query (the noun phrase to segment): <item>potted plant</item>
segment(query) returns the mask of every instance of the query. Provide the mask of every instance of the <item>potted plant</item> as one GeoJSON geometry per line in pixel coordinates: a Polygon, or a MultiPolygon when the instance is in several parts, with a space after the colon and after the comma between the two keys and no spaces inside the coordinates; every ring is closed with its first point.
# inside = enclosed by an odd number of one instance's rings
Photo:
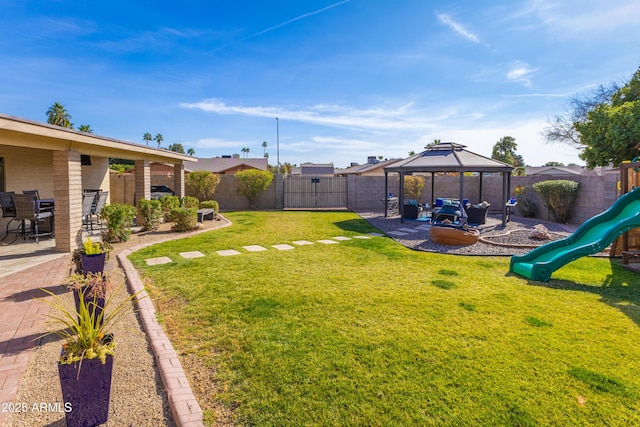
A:
{"type": "Polygon", "coordinates": [[[101,314],[104,308],[106,302],[105,300],[107,291],[110,285],[107,275],[101,272],[95,273],[90,272],[85,275],[77,273],[70,276],[65,283],[73,293],[76,311],[80,312],[80,295],[82,294],[88,309],[94,320],[102,319],[101,314]]]}
{"type": "Polygon", "coordinates": [[[60,296],[43,289],[53,300],[44,300],[56,310],[49,317],[59,322],[63,328],[44,335],[55,334],[65,340],[57,364],[65,410],[66,425],[70,427],[81,426],[94,426],[105,423],[108,419],[115,346],[116,342],[110,331],[114,324],[126,314],[125,310],[129,302],[136,294],[130,296],[119,303],[114,301],[115,292],[106,299],[103,311],[91,310],[91,305],[96,306],[96,294],[92,297],[88,297],[83,288],[78,288],[79,309],[70,308],[60,296]]]}
{"type": "Polygon", "coordinates": [[[102,273],[104,268],[110,246],[103,242],[93,242],[89,236],[87,241],[83,243],[83,247],[74,251],[73,260],[76,265],[76,271],[82,271],[83,274],[96,273],[102,273]]]}

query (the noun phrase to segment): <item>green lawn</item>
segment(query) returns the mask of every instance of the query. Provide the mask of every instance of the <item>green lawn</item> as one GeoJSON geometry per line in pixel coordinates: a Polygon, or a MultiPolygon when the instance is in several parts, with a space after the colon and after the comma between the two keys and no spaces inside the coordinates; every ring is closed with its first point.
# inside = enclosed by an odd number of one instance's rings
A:
{"type": "Polygon", "coordinates": [[[464,257],[411,251],[385,237],[297,247],[293,250],[247,253],[241,246],[275,244],[364,234],[376,230],[351,212],[234,212],[225,214],[234,225],[193,237],[150,247],[129,257],[143,274],[171,341],[187,363],[197,396],[209,423],[216,419],[215,405],[230,408],[238,425],[281,426],[370,426],[478,426],[640,425],[640,277],[604,259],[583,258],[557,271],[549,283],[534,282],[509,274],[509,257],[464,257]],[[175,262],[160,266],[146,267],[144,258],[168,255],[175,262]],[[199,250],[208,256],[190,260],[179,257],[178,252],[199,250]],[[243,254],[224,258],[214,251],[234,248],[243,254]]]}

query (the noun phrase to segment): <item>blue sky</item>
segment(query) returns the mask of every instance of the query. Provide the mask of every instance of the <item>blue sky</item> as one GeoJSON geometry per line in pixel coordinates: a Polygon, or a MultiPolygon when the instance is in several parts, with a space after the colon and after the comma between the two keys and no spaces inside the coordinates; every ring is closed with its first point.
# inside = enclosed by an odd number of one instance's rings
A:
{"type": "Polygon", "coordinates": [[[143,144],[143,133],[163,134],[163,146],[179,142],[202,158],[238,153],[247,146],[250,157],[263,157],[262,141],[267,141],[270,164],[275,164],[279,150],[280,163],[333,162],[337,167],[366,162],[367,157],[402,158],[435,139],[457,142],[480,154],[490,156],[492,146],[503,136],[513,136],[527,164],[538,165],[551,161],[583,163],[569,146],[545,144],[542,133],[550,118],[567,110],[571,97],[587,94],[599,84],[627,81],[640,64],[640,2],[624,0],[440,1],[415,0],[199,1],[132,1],[0,0],[0,113],[45,122],[48,106],[60,101],[72,115],[73,125],[90,124],[96,134],[143,144]]]}

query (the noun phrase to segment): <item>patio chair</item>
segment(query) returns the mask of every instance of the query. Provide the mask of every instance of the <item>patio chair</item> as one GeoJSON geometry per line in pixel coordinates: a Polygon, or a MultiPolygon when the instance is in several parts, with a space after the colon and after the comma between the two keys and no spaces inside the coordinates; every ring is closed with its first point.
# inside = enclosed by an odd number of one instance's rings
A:
{"type": "Polygon", "coordinates": [[[23,190],[22,194],[23,193],[25,195],[31,195],[35,196],[36,199],[40,199],[40,197],[38,191],[39,190],[23,190]]]}
{"type": "Polygon", "coordinates": [[[82,221],[83,225],[87,230],[91,234],[93,234],[93,212],[94,208],[97,204],[98,192],[84,192],[82,202],[82,221]]]}
{"type": "Polygon", "coordinates": [[[100,219],[100,214],[106,203],[109,192],[107,191],[99,191],[95,197],[91,212],[91,217],[96,216],[96,223],[102,227],[101,217],[100,219]]]}
{"type": "Polygon", "coordinates": [[[40,212],[37,208],[35,195],[31,194],[14,194],[12,197],[16,210],[16,217],[15,219],[22,222],[21,230],[24,240],[28,234],[35,238],[37,244],[39,242],[39,236],[46,236],[53,237],[53,212],[49,211],[40,212]],[[39,223],[46,221],[44,220],[49,220],[49,227],[47,232],[41,232],[39,229],[39,223]],[[30,221],[29,231],[26,230],[26,220],[30,221]]]}
{"type": "MultiPolygon", "coordinates": [[[[11,218],[7,223],[4,237],[1,239],[4,240],[10,233],[9,229],[10,225],[16,218],[16,212],[14,203],[12,197],[16,192],[0,192],[0,207],[2,211],[2,218],[11,218]]],[[[13,230],[14,232],[18,230],[13,230]]]]}
{"type": "Polygon", "coordinates": [[[409,219],[418,219],[419,216],[421,211],[420,207],[416,205],[412,204],[404,204],[403,208],[404,210],[404,218],[409,219]]]}

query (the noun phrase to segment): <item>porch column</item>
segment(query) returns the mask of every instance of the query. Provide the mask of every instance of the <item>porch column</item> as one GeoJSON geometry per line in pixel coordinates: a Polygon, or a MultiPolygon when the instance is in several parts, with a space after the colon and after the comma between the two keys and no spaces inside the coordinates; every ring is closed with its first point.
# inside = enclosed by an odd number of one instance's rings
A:
{"type": "Polygon", "coordinates": [[[135,181],[134,204],[137,208],[137,204],[140,199],[144,199],[149,200],[151,196],[151,192],[150,189],[151,185],[150,178],[150,160],[135,160],[135,181]]]}
{"type": "Polygon", "coordinates": [[[53,151],[53,176],[55,208],[55,231],[56,251],[70,253],[82,244],[82,175],[80,153],[73,151],[53,151]]]}
{"type": "Polygon", "coordinates": [[[175,194],[174,195],[180,198],[185,197],[185,190],[184,167],[184,163],[174,164],[174,180],[173,189],[175,194]]]}

